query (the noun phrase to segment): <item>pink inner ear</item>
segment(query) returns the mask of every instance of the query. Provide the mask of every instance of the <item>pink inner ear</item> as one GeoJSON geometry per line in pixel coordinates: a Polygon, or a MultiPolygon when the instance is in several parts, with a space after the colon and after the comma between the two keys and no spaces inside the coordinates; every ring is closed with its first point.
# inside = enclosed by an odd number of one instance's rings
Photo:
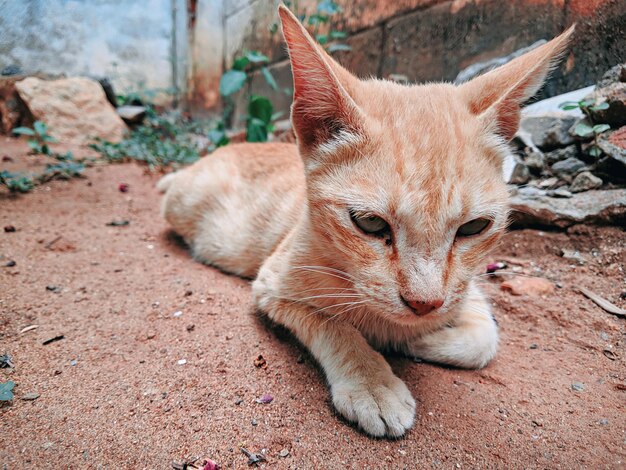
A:
{"type": "Polygon", "coordinates": [[[339,132],[345,129],[358,127],[357,119],[355,119],[356,107],[336,75],[338,72],[344,80],[352,79],[351,75],[337,64],[319,47],[315,43],[309,34],[286,8],[281,7],[279,11],[281,17],[285,39],[288,45],[294,81],[294,102],[292,108],[292,121],[300,144],[306,147],[312,147],[330,139],[339,132]]]}

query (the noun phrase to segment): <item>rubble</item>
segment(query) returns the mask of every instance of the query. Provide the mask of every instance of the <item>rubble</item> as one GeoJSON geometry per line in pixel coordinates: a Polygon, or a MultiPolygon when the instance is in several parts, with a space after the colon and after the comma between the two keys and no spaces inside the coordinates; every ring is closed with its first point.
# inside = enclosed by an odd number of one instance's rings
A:
{"type": "Polygon", "coordinates": [[[590,113],[594,122],[601,123],[605,123],[616,129],[626,125],[626,63],[617,65],[605,73],[596,86],[595,90],[589,95],[585,99],[598,105],[606,103],[606,107],[600,106],[596,106],[597,109],[591,108],[590,113]]]}

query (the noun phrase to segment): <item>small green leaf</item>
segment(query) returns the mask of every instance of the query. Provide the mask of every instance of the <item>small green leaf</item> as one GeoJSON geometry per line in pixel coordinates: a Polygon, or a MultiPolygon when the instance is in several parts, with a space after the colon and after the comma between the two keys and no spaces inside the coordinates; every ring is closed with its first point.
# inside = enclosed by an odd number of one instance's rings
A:
{"type": "Polygon", "coordinates": [[[591,106],[589,109],[592,111],[598,111],[605,110],[609,108],[609,104],[606,102],[604,102],[597,105],[591,106]]]}
{"type": "Polygon", "coordinates": [[[269,86],[274,90],[278,90],[278,86],[272,74],[268,68],[267,67],[263,67],[262,69],[261,67],[261,72],[269,86]]]}
{"type": "Polygon", "coordinates": [[[45,142],[52,143],[56,143],[58,142],[57,139],[51,136],[46,134],[46,135],[41,136],[41,139],[45,142]]]}
{"type": "Polygon", "coordinates": [[[595,100],[583,100],[579,101],[579,106],[582,108],[586,108],[591,106],[595,104],[595,100]]]}
{"type": "Polygon", "coordinates": [[[344,39],[348,36],[346,32],[333,30],[330,33],[330,37],[333,39],[344,39]]]}
{"type": "Polygon", "coordinates": [[[8,382],[0,383],[0,401],[10,401],[12,400],[14,396],[12,390],[14,389],[15,383],[12,381],[6,381],[8,382]]]}
{"type": "Polygon", "coordinates": [[[564,110],[570,110],[577,109],[580,107],[578,102],[568,101],[567,101],[560,104],[559,105],[560,108],[564,110]]]}
{"type": "Polygon", "coordinates": [[[265,55],[257,51],[250,51],[245,54],[245,56],[250,62],[255,63],[261,63],[268,62],[269,58],[265,55]]]}
{"type": "Polygon", "coordinates": [[[35,131],[34,130],[27,127],[17,127],[12,130],[12,134],[23,135],[33,136],[35,135],[35,131]]]}
{"type": "Polygon", "coordinates": [[[35,121],[33,126],[36,133],[40,135],[40,136],[44,136],[45,135],[47,130],[47,126],[44,122],[40,121],[35,121]]]}
{"type": "Polygon", "coordinates": [[[29,147],[33,152],[38,153],[42,153],[42,148],[38,142],[34,140],[28,140],[27,143],[29,147]]]}
{"type": "Polygon", "coordinates": [[[598,147],[594,145],[588,148],[588,153],[590,156],[597,157],[601,156],[602,152],[602,150],[598,147]]]}
{"type": "Polygon", "coordinates": [[[240,90],[244,85],[246,81],[247,77],[246,73],[242,71],[236,70],[230,70],[223,74],[220,81],[220,94],[223,96],[228,96],[240,90]]]}
{"type": "Polygon", "coordinates": [[[256,118],[249,118],[247,124],[246,140],[249,142],[263,142],[267,141],[268,137],[268,131],[267,124],[261,120],[256,118]]]}
{"type": "Polygon", "coordinates": [[[325,34],[318,34],[317,36],[316,34],[316,39],[319,44],[324,45],[328,42],[329,36],[325,34]]]}
{"type": "Polygon", "coordinates": [[[339,51],[351,51],[352,49],[350,45],[338,43],[335,43],[330,45],[327,49],[328,52],[331,53],[339,51]]]}
{"type": "Polygon", "coordinates": [[[273,107],[269,99],[263,96],[251,95],[248,108],[248,113],[251,118],[255,118],[261,120],[264,124],[269,124],[271,121],[273,111],[273,107]]]}
{"type": "Polygon", "coordinates": [[[308,20],[308,24],[311,25],[327,23],[329,21],[329,17],[325,15],[315,14],[309,16],[308,20]]]}
{"type": "Polygon", "coordinates": [[[245,68],[250,62],[250,61],[247,57],[243,56],[242,57],[238,57],[234,59],[233,65],[232,69],[237,70],[243,71],[245,68]]]}
{"type": "Polygon", "coordinates": [[[593,133],[593,128],[584,122],[580,122],[574,127],[574,132],[577,136],[582,137],[589,137],[594,134],[593,133]]]}
{"type": "Polygon", "coordinates": [[[607,124],[598,124],[594,126],[593,127],[592,129],[595,134],[600,134],[610,129],[610,126],[607,124]]]}

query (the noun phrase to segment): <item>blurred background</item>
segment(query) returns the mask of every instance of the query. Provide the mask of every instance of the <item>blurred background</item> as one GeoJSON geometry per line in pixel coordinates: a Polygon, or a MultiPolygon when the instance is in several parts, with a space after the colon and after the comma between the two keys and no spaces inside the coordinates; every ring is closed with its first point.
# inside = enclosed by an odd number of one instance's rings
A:
{"type": "MultiPolygon", "coordinates": [[[[233,67],[237,58],[250,51],[257,51],[267,59],[242,66],[248,77],[242,90],[271,96],[275,111],[287,112],[290,99],[291,76],[285,50],[277,23],[277,0],[32,0],[0,0],[0,70],[4,76],[37,74],[48,77],[79,75],[108,80],[118,94],[146,92],[163,94],[157,101],[174,103],[198,116],[209,116],[224,106],[219,87],[222,75],[233,67]],[[261,68],[269,69],[274,80],[269,83],[261,68]]],[[[461,71],[470,65],[509,55],[542,39],[550,39],[575,21],[579,24],[571,54],[554,75],[544,92],[545,97],[592,84],[610,67],[623,60],[626,47],[626,2],[622,0],[340,0],[333,2],[318,0],[301,0],[287,3],[322,41],[337,43],[330,50],[338,60],[359,75],[408,81],[454,80],[461,71]]],[[[241,115],[248,102],[234,95],[234,116],[241,115]]]]}

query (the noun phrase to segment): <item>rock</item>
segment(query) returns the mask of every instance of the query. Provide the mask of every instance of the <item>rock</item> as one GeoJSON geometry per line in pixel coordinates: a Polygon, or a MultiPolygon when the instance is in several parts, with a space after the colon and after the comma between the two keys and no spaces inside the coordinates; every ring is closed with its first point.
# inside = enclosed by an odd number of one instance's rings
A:
{"type": "Polygon", "coordinates": [[[21,399],[25,401],[32,401],[37,399],[40,395],[36,392],[29,392],[22,396],[21,399]]]}
{"type": "Polygon", "coordinates": [[[595,90],[584,99],[594,102],[596,106],[606,103],[606,109],[588,109],[595,124],[596,123],[602,123],[611,125],[611,127],[616,128],[626,125],[626,63],[615,66],[604,74],[596,86],[595,90]]]}
{"type": "Polygon", "coordinates": [[[146,116],[147,108],[143,106],[125,105],[117,108],[116,111],[119,116],[128,124],[137,124],[142,122],[146,116]]]}
{"type": "Polygon", "coordinates": [[[0,75],[5,76],[10,76],[21,75],[24,73],[22,69],[19,65],[9,65],[5,67],[4,67],[0,73],[0,75]]]}
{"type": "Polygon", "coordinates": [[[525,184],[529,181],[530,177],[530,173],[528,167],[524,164],[520,162],[516,162],[511,173],[510,178],[508,182],[512,184],[521,185],[525,184]]]}
{"type": "Polygon", "coordinates": [[[560,198],[570,198],[574,196],[571,192],[564,188],[558,188],[556,189],[547,191],[546,194],[551,197],[560,198]]]}
{"type": "Polygon", "coordinates": [[[543,153],[539,151],[533,151],[528,154],[524,160],[524,164],[528,167],[531,172],[537,175],[541,173],[544,167],[545,163],[545,159],[543,153]]]}
{"type": "Polygon", "coordinates": [[[598,161],[598,172],[602,174],[608,180],[617,183],[626,183],[626,126],[615,131],[602,134],[598,139],[598,145],[605,156],[598,161]]]}
{"type": "Polygon", "coordinates": [[[574,117],[583,117],[584,115],[581,110],[577,108],[570,110],[562,110],[560,106],[563,103],[569,101],[577,102],[582,100],[594,90],[596,86],[592,85],[587,87],[542,100],[536,102],[529,105],[522,109],[522,117],[543,115],[552,112],[564,113],[574,117]]]}
{"type": "Polygon", "coordinates": [[[571,384],[571,389],[578,392],[583,391],[585,387],[583,386],[585,385],[579,382],[575,382],[571,384]]]}
{"type": "Polygon", "coordinates": [[[586,166],[584,162],[574,157],[571,157],[565,160],[554,163],[551,168],[553,173],[566,180],[577,172],[584,168],[586,166]]]}
{"type": "Polygon", "coordinates": [[[539,187],[545,189],[553,188],[557,186],[559,184],[560,180],[556,177],[551,177],[544,180],[541,180],[538,184],[539,187]]]}
{"type": "Polygon", "coordinates": [[[568,260],[577,262],[578,264],[582,265],[586,263],[586,259],[581,255],[579,251],[575,250],[563,249],[561,249],[561,257],[568,260]]]}
{"type": "Polygon", "coordinates": [[[550,152],[544,153],[544,160],[546,164],[550,166],[559,161],[565,160],[569,158],[576,157],[580,154],[575,144],[570,146],[552,151],[550,152]]]}
{"type": "Polygon", "coordinates": [[[96,79],[100,84],[102,88],[105,93],[107,99],[112,106],[116,108],[118,107],[117,96],[114,89],[113,85],[108,78],[104,77],[96,79]]]}
{"type": "Polygon", "coordinates": [[[100,84],[87,78],[77,77],[46,81],[31,76],[15,84],[19,95],[35,119],[47,122],[51,134],[64,144],[88,144],[96,137],[113,142],[119,142],[123,137],[126,130],[125,124],[108,102],[100,84]]]}
{"type": "Polygon", "coordinates": [[[535,145],[543,150],[551,150],[557,148],[566,146],[574,143],[575,139],[568,131],[578,118],[563,112],[553,112],[541,115],[522,117],[520,125],[521,130],[530,134],[535,145]]]}
{"type": "Polygon", "coordinates": [[[513,222],[519,226],[533,226],[565,228],[577,224],[615,225],[620,226],[626,225],[626,189],[592,190],[575,194],[571,198],[567,199],[549,197],[545,191],[530,187],[518,188],[511,198],[511,205],[513,222]]]}
{"type": "Polygon", "coordinates": [[[603,183],[602,179],[598,178],[588,171],[583,171],[576,176],[572,182],[570,186],[570,191],[573,193],[581,192],[599,188],[603,183]]]}
{"type": "Polygon", "coordinates": [[[552,294],[555,290],[555,285],[546,279],[535,277],[523,277],[519,276],[503,282],[500,286],[501,290],[508,291],[513,295],[520,296],[525,295],[523,296],[537,297],[552,294]]]}
{"type": "Polygon", "coordinates": [[[6,78],[0,78],[0,134],[11,135],[12,129],[21,125],[32,124],[32,119],[29,119],[28,112],[17,92],[16,86],[16,82],[20,81],[23,77],[8,77],[6,78]]]}
{"type": "Polygon", "coordinates": [[[507,63],[520,56],[546,43],[548,41],[541,39],[527,47],[518,50],[506,56],[494,58],[486,61],[473,64],[460,71],[454,81],[454,83],[458,85],[466,82],[476,77],[507,63]]]}

